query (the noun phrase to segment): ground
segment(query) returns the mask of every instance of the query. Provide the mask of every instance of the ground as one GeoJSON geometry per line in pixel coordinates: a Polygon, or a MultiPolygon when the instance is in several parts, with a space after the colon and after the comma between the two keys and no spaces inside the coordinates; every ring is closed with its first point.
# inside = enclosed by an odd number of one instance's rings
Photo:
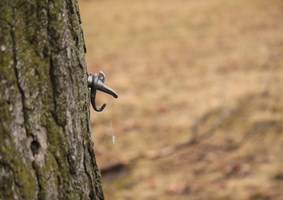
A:
{"type": "Polygon", "coordinates": [[[283,199],[282,185],[283,181],[282,157],[283,145],[283,28],[283,2],[279,0],[229,0],[186,0],[141,0],[137,1],[127,0],[79,0],[87,51],[87,60],[88,70],[95,72],[102,70],[106,73],[106,83],[119,93],[119,98],[115,100],[103,94],[98,95],[98,104],[107,103],[106,109],[101,113],[91,112],[91,122],[98,164],[102,170],[102,174],[106,199],[124,200],[155,199],[195,199],[256,200],[283,199]]]}

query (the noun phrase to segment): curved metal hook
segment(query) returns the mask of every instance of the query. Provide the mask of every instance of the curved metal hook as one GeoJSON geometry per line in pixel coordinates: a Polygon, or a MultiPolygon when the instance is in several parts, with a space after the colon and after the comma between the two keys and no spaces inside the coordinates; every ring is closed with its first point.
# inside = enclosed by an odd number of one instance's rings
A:
{"type": "Polygon", "coordinates": [[[91,89],[91,103],[95,111],[99,112],[103,111],[106,106],[106,104],[104,104],[99,108],[97,108],[96,103],[96,89],[91,89]]]}
{"type": "Polygon", "coordinates": [[[106,93],[111,95],[115,98],[118,98],[118,96],[116,92],[110,88],[105,85],[104,84],[105,79],[105,75],[103,72],[99,72],[99,74],[92,74],[90,73],[88,77],[88,87],[92,88],[91,89],[91,103],[95,111],[99,112],[103,111],[106,106],[106,104],[104,104],[99,108],[97,108],[96,103],[96,90],[99,90],[106,93]]]}

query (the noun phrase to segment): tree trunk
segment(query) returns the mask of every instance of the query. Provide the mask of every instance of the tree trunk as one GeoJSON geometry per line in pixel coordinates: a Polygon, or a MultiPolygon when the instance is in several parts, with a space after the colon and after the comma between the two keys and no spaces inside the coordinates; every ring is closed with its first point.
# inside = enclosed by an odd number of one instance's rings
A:
{"type": "Polygon", "coordinates": [[[103,199],[103,193],[101,187],[100,174],[96,164],[91,137],[89,121],[89,94],[87,84],[87,73],[84,59],[85,49],[78,7],[76,0],[59,1],[55,0],[1,0],[0,5],[0,134],[0,200],[25,199],[29,200],[36,199],[103,199]]]}

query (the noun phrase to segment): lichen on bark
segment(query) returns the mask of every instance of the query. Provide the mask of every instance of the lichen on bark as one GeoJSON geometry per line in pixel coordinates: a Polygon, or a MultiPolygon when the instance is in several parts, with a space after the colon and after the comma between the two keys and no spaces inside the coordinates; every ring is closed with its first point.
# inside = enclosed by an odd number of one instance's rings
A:
{"type": "Polygon", "coordinates": [[[85,47],[81,28],[78,5],[75,0],[62,1],[50,0],[27,1],[23,0],[2,0],[0,4],[0,132],[0,199],[103,199],[103,193],[101,188],[100,175],[96,162],[90,135],[88,91],[87,84],[87,73],[84,59],[85,47]]]}

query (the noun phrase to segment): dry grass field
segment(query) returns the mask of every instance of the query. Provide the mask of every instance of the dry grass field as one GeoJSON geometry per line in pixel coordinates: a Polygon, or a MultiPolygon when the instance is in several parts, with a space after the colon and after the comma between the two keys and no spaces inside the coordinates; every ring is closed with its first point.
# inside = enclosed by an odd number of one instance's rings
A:
{"type": "Polygon", "coordinates": [[[101,70],[106,73],[106,84],[115,89],[119,94],[117,101],[104,94],[98,94],[98,104],[107,103],[106,109],[101,113],[91,112],[91,122],[93,133],[94,146],[99,166],[102,170],[102,175],[106,200],[168,200],[231,200],[283,200],[283,194],[283,91],[283,0],[147,0],[79,0],[87,51],[86,58],[89,71],[96,72],[101,70]]]}

